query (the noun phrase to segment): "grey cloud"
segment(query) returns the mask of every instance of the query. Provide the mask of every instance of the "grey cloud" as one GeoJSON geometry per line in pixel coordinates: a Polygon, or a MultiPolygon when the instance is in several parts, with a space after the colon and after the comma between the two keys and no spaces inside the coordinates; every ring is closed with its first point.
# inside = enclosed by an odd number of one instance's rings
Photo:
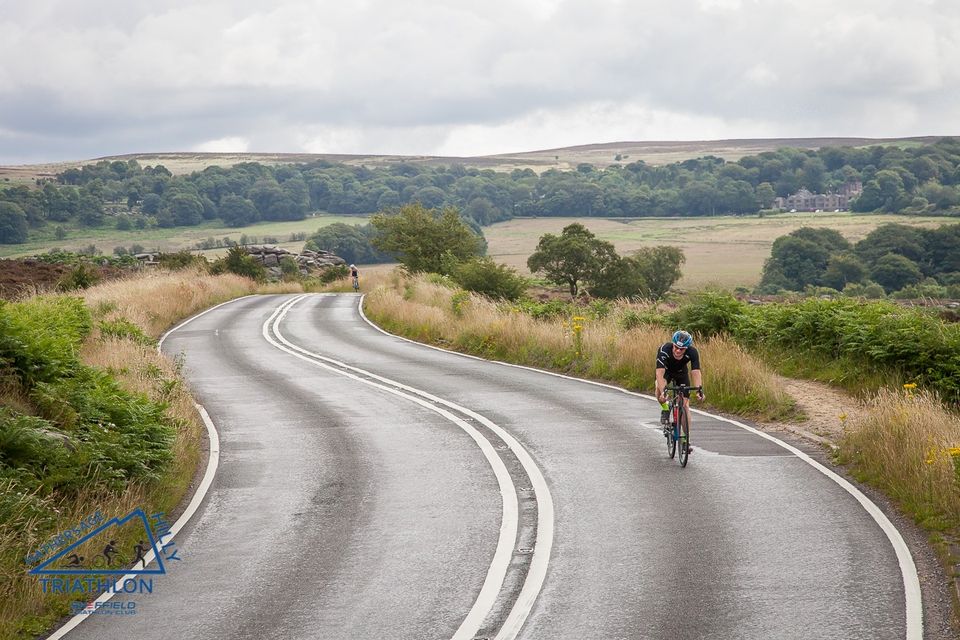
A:
{"type": "MultiPolygon", "coordinates": [[[[577,114],[590,104],[612,104],[685,118],[724,123],[722,138],[749,135],[743,124],[789,135],[896,135],[955,132],[949,106],[960,98],[960,73],[954,63],[960,53],[960,7],[948,2],[716,0],[657,2],[498,0],[474,6],[424,1],[347,3],[289,0],[276,3],[172,0],[92,1],[42,0],[14,5],[0,17],[0,55],[23,62],[0,69],[0,161],[40,154],[83,155],[193,147],[208,140],[230,137],[249,139],[251,150],[294,150],[314,133],[359,144],[386,140],[402,146],[417,138],[441,144],[447,135],[469,125],[496,128],[540,112],[577,114]]],[[[555,146],[567,144],[561,125],[555,146]]],[[[609,140],[598,124],[596,141],[609,140]]]]}

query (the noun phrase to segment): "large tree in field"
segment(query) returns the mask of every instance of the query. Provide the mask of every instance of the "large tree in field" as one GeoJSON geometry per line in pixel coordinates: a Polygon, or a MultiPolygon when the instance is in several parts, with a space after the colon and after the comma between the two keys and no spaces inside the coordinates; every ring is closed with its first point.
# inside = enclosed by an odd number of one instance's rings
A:
{"type": "Polygon", "coordinates": [[[399,262],[412,272],[423,272],[446,273],[458,263],[483,254],[483,240],[463,221],[455,208],[449,207],[441,211],[428,209],[418,202],[401,207],[398,211],[378,213],[370,221],[378,233],[372,244],[379,250],[397,255],[399,262]]]}
{"type": "Polygon", "coordinates": [[[831,255],[849,249],[851,245],[837,231],[827,228],[803,227],[775,240],[771,250],[771,257],[765,262],[761,286],[768,288],[782,288],[799,291],[808,285],[820,285],[831,255]]]}
{"type": "Polygon", "coordinates": [[[599,280],[602,274],[618,257],[611,243],[597,239],[593,233],[579,223],[573,223],[563,229],[560,236],[546,234],[540,238],[536,251],[528,259],[527,264],[530,271],[535,273],[542,272],[550,282],[568,286],[571,296],[576,296],[582,281],[599,280]]]}
{"type": "Polygon", "coordinates": [[[680,248],[668,246],[645,247],[628,257],[616,256],[600,274],[591,278],[589,289],[592,295],[605,298],[636,297],[655,299],[662,299],[681,275],[680,267],[685,261],[685,256],[680,248]]]}

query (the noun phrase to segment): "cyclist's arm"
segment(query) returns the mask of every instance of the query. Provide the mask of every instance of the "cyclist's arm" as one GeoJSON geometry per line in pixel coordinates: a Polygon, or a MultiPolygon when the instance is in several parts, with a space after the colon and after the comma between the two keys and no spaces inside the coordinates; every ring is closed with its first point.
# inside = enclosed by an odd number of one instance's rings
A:
{"type": "Polygon", "coordinates": [[[702,386],[702,377],[700,369],[696,369],[691,371],[691,378],[692,386],[696,387],[698,386],[702,386]]]}
{"type": "Polygon", "coordinates": [[[701,387],[697,394],[699,399],[703,400],[705,396],[702,387],[702,376],[699,368],[691,371],[691,376],[692,386],[697,387],[701,387]]]}
{"type": "MultiPolygon", "coordinates": [[[[697,387],[702,386],[702,376],[700,368],[699,355],[698,351],[691,349],[691,378],[692,386],[697,387]]],[[[702,389],[698,393],[698,398],[699,396],[702,400],[704,396],[702,389]]]]}
{"type": "Polygon", "coordinates": [[[659,402],[663,402],[664,388],[666,387],[665,374],[665,368],[658,367],[656,370],[656,396],[659,402]]]}

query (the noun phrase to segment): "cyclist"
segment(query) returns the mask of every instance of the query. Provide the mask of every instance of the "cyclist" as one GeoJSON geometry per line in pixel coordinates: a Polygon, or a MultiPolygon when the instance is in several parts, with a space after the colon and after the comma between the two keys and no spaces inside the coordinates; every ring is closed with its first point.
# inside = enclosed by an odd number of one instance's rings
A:
{"type": "Polygon", "coordinates": [[[354,264],[350,264],[349,267],[350,271],[350,275],[352,279],[352,285],[355,290],[359,290],[359,272],[357,268],[354,264]]]}
{"type": "MultiPolygon", "coordinates": [[[[661,408],[661,424],[666,425],[669,421],[669,409],[665,387],[669,384],[701,387],[698,391],[698,398],[702,401],[705,397],[702,387],[702,380],[698,350],[692,346],[692,337],[687,331],[679,330],[673,334],[671,341],[661,346],[657,353],[656,376],[656,396],[661,408]],[[688,375],[687,363],[690,363],[690,371],[688,375]],[[689,383],[692,377],[693,384],[689,383]]],[[[684,395],[684,406],[689,410],[689,390],[684,395]]]]}

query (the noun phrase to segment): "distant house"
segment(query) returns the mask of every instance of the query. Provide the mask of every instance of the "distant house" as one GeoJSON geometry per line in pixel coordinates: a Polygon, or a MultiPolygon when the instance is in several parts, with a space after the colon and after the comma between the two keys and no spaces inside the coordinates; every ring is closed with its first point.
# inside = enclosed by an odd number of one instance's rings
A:
{"type": "Polygon", "coordinates": [[[782,210],[793,211],[833,211],[837,210],[844,211],[849,210],[849,204],[862,190],[862,185],[860,181],[845,182],[835,193],[815,194],[803,187],[797,192],[786,197],[777,197],[774,201],[774,207],[782,210]]]}

